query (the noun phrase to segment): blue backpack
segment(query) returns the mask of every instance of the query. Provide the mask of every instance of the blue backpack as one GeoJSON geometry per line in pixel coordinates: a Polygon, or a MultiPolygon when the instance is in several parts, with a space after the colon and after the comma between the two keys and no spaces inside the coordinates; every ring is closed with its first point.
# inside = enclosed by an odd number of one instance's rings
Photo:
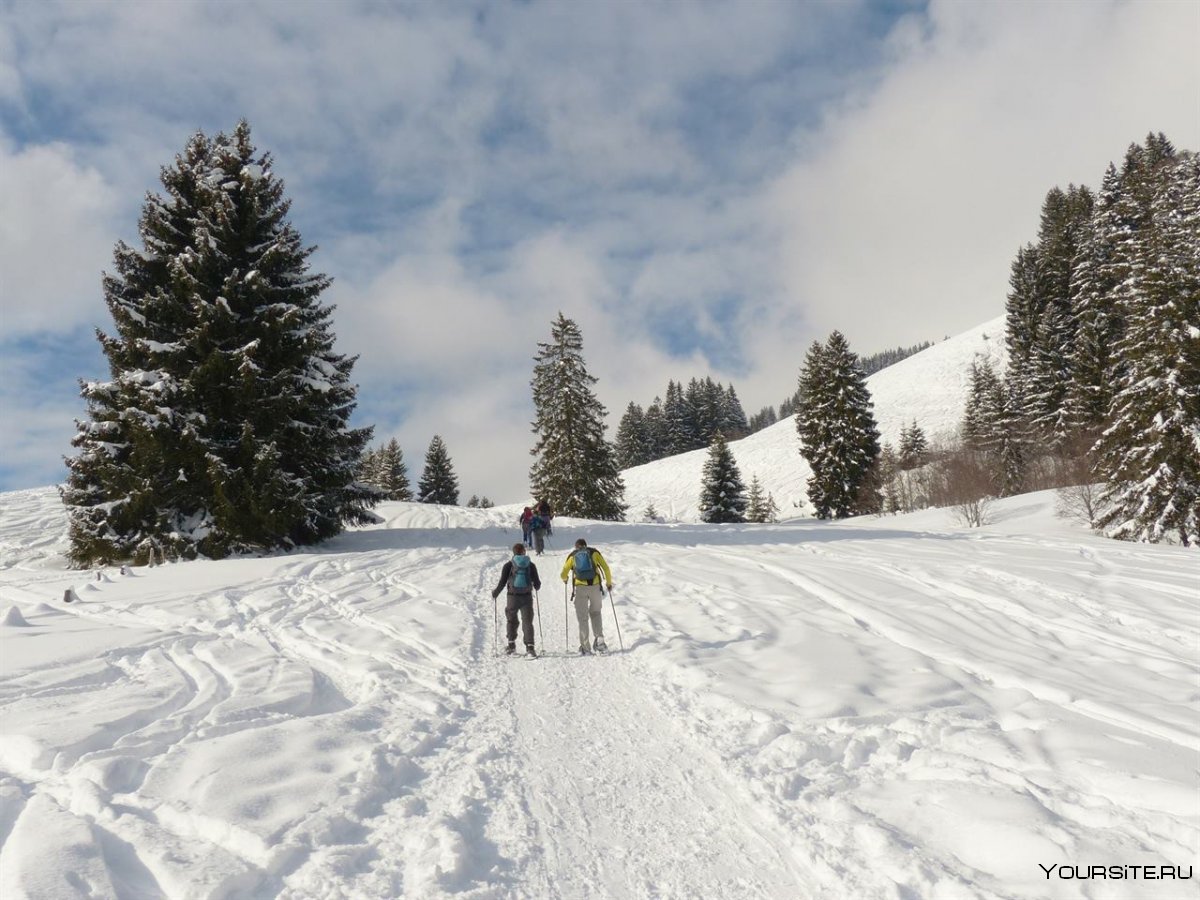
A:
{"type": "Polygon", "coordinates": [[[597,575],[591,548],[585,547],[573,552],[575,577],[578,581],[582,581],[590,585],[596,581],[597,575]]]}
{"type": "Polygon", "coordinates": [[[510,578],[510,591],[514,593],[530,593],[532,588],[531,575],[531,561],[527,555],[518,555],[513,557],[510,578]]]}

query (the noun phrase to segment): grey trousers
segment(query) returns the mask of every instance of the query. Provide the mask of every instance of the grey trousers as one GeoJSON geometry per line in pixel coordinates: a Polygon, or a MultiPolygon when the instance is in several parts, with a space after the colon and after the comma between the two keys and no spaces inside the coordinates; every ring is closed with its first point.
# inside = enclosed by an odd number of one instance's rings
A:
{"type": "Polygon", "coordinates": [[[574,602],[577,615],[581,647],[589,646],[589,619],[592,632],[597,639],[604,639],[602,619],[603,601],[602,586],[598,583],[593,585],[580,584],[575,586],[574,602]]]}
{"type": "Polygon", "coordinates": [[[518,594],[508,593],[506,608],[506,632],[507,640],[511,643],[515,642],[518,630],[518,614],[519,616],[523,640],[526,645],[534,645],[534,629],[533,625],[534,611],[534,599],[532,594],[518,594]]]}

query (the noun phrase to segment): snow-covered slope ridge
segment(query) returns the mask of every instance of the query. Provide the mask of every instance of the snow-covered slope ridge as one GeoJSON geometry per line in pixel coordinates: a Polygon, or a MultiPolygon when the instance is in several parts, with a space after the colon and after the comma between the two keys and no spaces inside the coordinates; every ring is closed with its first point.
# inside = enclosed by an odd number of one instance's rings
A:
{"type": "MultiPolygon", "coordinates": [[[[997,371],[1003,371],[1005,363],[1003,316],[944,341],[870,376],[867,380],[883,440],[897,447],[901,429],[916,420],[932,443],[953,437],[961,420],[969,387],[972,360],[989,360],[997,371]]],[[[811,471],[800,455],[794,420],[789,418],[730,445],[747,486],[756,474],[765,491],[773,493],[783,517],[799,514],[807,505],[805,483],[811,471]]],[[[638,518],[651,501],[660,515],[672,520],[696,521],[703,467],[708,451],[701,449],[623,471],[630,518],[638,518]]]]}
{"type": "Polygon", "coordinates": [[[752,526],[599,524],[558,520],[541,568],[539,660],[494,658],[496,609],[489,594],[515,535],[499,512],[385,503],[382,524],[347,533],[316,551],[128,570],[66,571],[61,555],[65,520],[53,490],[0,494],[0,896],[7,900],[94,898],[490,898],[781,898],[810,900],[1195,899],[1197,881],[1048,880],[1041,866],[1200,866],[1200,674],[1195,552],[1106,541],[1053,519],[1050,494],[1003,500],[994,525],[964,532],[941,510],[859,521],[752,526]],[[608,644],[626,648],[604,657],[567,656],[578,640],[557,573],[564,548],[581,533],[606,552],[619,590],[604,612],[608,644]]]}

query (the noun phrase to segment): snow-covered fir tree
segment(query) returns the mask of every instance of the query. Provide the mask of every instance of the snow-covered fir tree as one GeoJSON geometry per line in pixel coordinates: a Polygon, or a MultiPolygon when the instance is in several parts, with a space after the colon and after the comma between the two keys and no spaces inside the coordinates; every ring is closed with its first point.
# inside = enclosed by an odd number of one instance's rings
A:
{"type": "Polygon", "coordinates": [[[904,426],[901,431],[898,456],[898,465],[901,470],[910,470],[925,465],[929,460],[930,450],[927,439],[923,430],[914,418],[910,426],[904,426]]]}
{"type": "Polygon", "coordinates": [[[738,523],[746,521],[747,501],[745,487],[732,452],[721,432],[717,431],[710,446],[708,458],[705,463],[699,505],[700,520],[709,523],[738,523]]]}
{"type": "Polygon", "coordinates": [[[672,456],[696,448],[697,431],[692,404],[686,400],[682,386],[671,380],[668,384],[662,408],[662,430],[663,439],[661,449],[663,456],[672,456]]]}
{"type": "Polygon", "coordinates": [[[1038,243],[1021,249],[1013,263],[1006,306],[1006,342],[1009,353],[1008,384],[1012,413],[1027,429],[1054,445],[1066,440],[1070,427],[1064,401],[1072,379],[1072,360],[1078,323],[1074,313],[1073,298],[1077,291],[1072,277],[1088,244],[1094,200],[1089,189],[1072,185],[1065,191],[1056,187],[1050,190],[1043,201],[1038,243]]]}
{"type": "Polygon", "coordinates": [[[631,468],[651,461],[650,443],[645,424],[645,416],[640,406],[631,401],[628,405],[617,429],[616,442],[616,451],[618,464],[621,469],[631,468]]]}
{"type": "Polygon", "coordinates": [[[1126,326],[1115,352],[1123,368],[1112,403],[1111,420],[1098,445],[1100,469],[1108,481],[1098,525],[1113,537],[1155,542],[1173,534],[1185,545],[1200,544],[1200,156],[1188,153],[1158,158],[1159,174],[1149,190],[1149,216],[1144,226],[1132,234],[1122,251],[1128,255],[1130,274],[1117,293],[1118,312],[1126,326]]]}
{"type": "Polygon", "coordinates": [[[1115,289],[1128,275],[1118,249],[1123,238],[1118,209],[1121,192],[1121,179],[1114,165],[1110,163],[1103,180],[1072,277],[1072,307],[1075,320],[1075,341],[1069,351],[1071,379],[1067,386],[1063,414],[1071,430],[1093,432],[1102,427],[1108,415],[1112,398],[1113,352],[1122,330],[1122,322],[1115,308],[1115,289]]]}
{"type": "Polygon", "coordinates": [[[990,474],[993,492],[999,497],[1018,493],[1023,489],[1026,473],[1029,441],[1026,434],[1024,421],[1016,411],[1012,388],[996,374],[989,361],[973,362],[970,390],[960,431],[966,448],[980,454],[990,474]]]}
{"type": "Polygon", "coordinates": [[[643,426],[647,444],[647,462],[659,459],[667,455],[664,449],[666,445],[665,428],[665,422],[662,411],[663,403],[660,397],[656,396],[653,401],[646,409],[643,418],[643,426]]]}
{"type": "Polygon", "coordinates": [[[799,381],[796,421],[803,455],[813,472],[807,483],[809,497],[819,518],[842,518],[856,513],[859,488],[879,452],[879,434],[872,410],[873,406],[857,358],[840,332],[834,331],[824,346],[815,341],[809,349],[799,381]]]}
{"type": "Polygon", "coordinates": [[[424,470],[418,484],[417,501],[424,503],[446,505],[457,505],[459,498],[459,484],[445,443],[440,435],[434,435],[425,455],[424,470]]]}
{"type": "Polygon", "coordinates": [[[558,515],[605,520],[623,520],[625,510],[624,489],[614,448],[605,438],[605,419],[607,412],[591,390],[596,379],[588,373],[582,354],[582,336],[577,324],[560,313],[551,326],[551,339],[547,342],[539,342],[532,381],[535,416],[533,427],[538,439],[531,452],[537,458],[531,469],[531,494],[546,500],[558,515]]]}
{"type": "Polygon", "coordinates": [[[779,420],[774,406],[767,406],[762,408],[759,412],[750,417],[748,424],[748,429],[749,433],[755,433],[774,424],[779,420]]]}
{"type": "Polygon", "coordinates": [[[371,430],[347,427],[356,399],[350,375],[354,359],[335,353],[329,308],[319,303],[330,279],[309,269],[312,252],[286,217],[290,206],[270,155],[256,150],[244,120],[229,136],[196,134],[161,176],[164,193],[147,195],[139,222],[141,250],[119,241],[114,252],[114,274],[105,275],[102,286],[114,329],[98,336],[109,367],[109,380],[82,384],[87,417],[79,422],[63,498],[69,513],[70,557],[75,566],[134,558],[154,550],[184,557],[211,556],[313,543],[340,533],[345,524],[366,521],[375,493],[358,479],[359,462],[371,430]]]}
{"type": "Polygon", "coordinates": [[[746,436],[749,432],[749,424],[743,407],[732,383],[724,391],[722,398],[720,428],[727,437],[736,439],[746,436]]]}
{"type": "Polygon", "coordinates": [[[411,501],[413,496],[403,452],[397,440],[393,438],[380,449],[378,464],[378,485],[390,501],[411,501]]]}
{"type": "Polygon", "coordinates": [[[371,447],[362,454],[358,468],[358,478],[362,483],[378,489],[381,481],[380,468],[380,451],[371,447]]]}
{"type": "MultiPolygon", "coordinates": [[[[715,434],[720,431],[725,420],[726,399],[724,389],[709,376],[701,381],[695,382],[695,391],[690,384],[687,398],[693,414],[693,426],[692,430],[694,437],[693,449],[710,446],[715,434]]],[[[729,440],[729,435],[725,433],[725,439],[729,440]]]]}
{"type": "Polygon", "coordinates": [[[770,513],[768,507],[768,501],[757,476],[753,475],[750,485],[746,513],[746,521],[753,523],[765,523],[770,521],[770,513]]]}
{"type": "Polygon", "coordinates": [[[774,523],[778,521],[779,507],[773,496],[773,493],[768,492],[765,507],[765,517],[764,521],[767,523],[774,523]]]}

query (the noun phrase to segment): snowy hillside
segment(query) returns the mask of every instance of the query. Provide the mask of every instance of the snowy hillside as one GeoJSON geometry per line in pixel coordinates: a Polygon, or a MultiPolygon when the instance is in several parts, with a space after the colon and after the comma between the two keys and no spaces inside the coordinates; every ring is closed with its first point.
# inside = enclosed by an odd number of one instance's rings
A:
{"type": "MultiPolygon", "coordinates": [[[[970,383],[971,361],[988,360],[998,372],[1004,370],[1004,318],[1000,317],[933,346],[867,378],[883,442],[898,446],[901,429],[916,420],[932,443],[952,438],[961,420],[970,383]]],[[[811,471],[800,455],[794,420],[789,418],[730,445],[747,486],[756,474],[763,488],[774,495],[782,518],[810,511],[805,484],[811,471]]],[[[630,519],[638,519],[651,501],[667,520],[696,521],[703,467],[708,451],[704,448],[623,471],[630,519]]]]}
{"type": "Polygon", "coordinates": [[[1044,874],[1054,866],[1200,866],[1200,633],[1195,552],[1107,541],[1053,519],[1046,494],[1006,499],[993,526],[963,532],[938,509],[880,520],[755,526],[589,524],[558,521],[541,573],[539,660],[496,658],[492,588],[514,535],[502,512],[385,504],[382,524],[345,534],[317,551],[119,571],[70,572],[62,564],[63,514],[51,489],[0,496],[0,898],[67,898],[825,898],[851,900],[1197,897],[1196,882],[1068,880],[1044,874]],[[581,532],[604,550],[615,571],[620,637],[606,601],[608,640],[625,651],[579,659],[557,572],[562,547],[581,532]],[[70,586],[80,602],[60,602],[70,586]]]}

